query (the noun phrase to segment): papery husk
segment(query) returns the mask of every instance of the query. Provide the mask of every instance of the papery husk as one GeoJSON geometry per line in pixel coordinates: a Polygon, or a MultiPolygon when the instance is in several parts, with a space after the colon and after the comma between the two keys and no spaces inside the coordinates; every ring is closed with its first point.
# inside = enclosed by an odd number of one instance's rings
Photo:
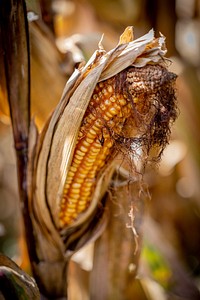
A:
{"type": "MultiPolygon", "coordinates": [[[[164,40],[163,36],[155,40],[153,30],[137,40],[133,41],[133,31],[132,27],[128,27],[120,38],[119,44],[113,49],[106,53],[101,44],[89,61],[82,69],[75,70],[66,85],[60,101],[43,133],[35,143],[38,147],[30,149],[30,164],[35,167],[29,169],[30,203],[30,208],[33,212],[32,216],[38,241],[40,245],[38,249],[39,253],[39,257],[52,260],[60,258],[65,253],[66,249],[60,235],[69,236],[72,243],[77,238],[76,229],[83,235],[81,228],[90,220],[95,212],[98,203],[103,194],[107,189],[114,167],[112,163],[108,167],[97,179],[96,187],[92,199],[90,207],[73,223],[60,232],[59,216],[60,204],[66,178],[71,164],[80,126],[95,87],[98,82],[105,80],[117,74],[126,68],[131,65],[138,67],[142,67],[148,63],[158,63],[162,61],[166,51],[164,40]]],[[[32,132],[36,131],[32,126],[32,132]]]]}

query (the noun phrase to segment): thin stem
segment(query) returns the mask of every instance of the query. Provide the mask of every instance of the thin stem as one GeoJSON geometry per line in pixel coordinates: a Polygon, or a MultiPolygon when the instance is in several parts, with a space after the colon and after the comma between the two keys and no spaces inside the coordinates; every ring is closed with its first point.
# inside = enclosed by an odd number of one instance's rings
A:
{"type": "Polygon", "coordinates": [[[28,143],[28,138],[30,119],[30,60],[29,41],[28,26],[26,14],[26,6],[24,0],[1,0],[0,19],[0,42],[1,59],[3,60],[4,74],[5,72],[7,95],[9,104],[12,123],[13,133],[17,159],[18,181],[20,197],[25,228],[26,240],[27,241],[30,260],[37,262],[37,257],[35,249],[35,243],[33,235],[33,231],[28,209],[27,183],[28,143]]]}

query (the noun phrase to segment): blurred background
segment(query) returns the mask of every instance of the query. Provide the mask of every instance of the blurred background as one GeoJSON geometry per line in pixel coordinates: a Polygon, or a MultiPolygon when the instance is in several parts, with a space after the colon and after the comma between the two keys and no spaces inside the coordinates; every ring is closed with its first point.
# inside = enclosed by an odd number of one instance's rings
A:
{"type": "MultiPolygon", "coordinates": [[[[140,261],[140,274],[154,280],[167,291],[179,292],[175,289],[181,289],[184,297],[176,299],[194,299],[185,297],[192,290],[192,284],[200,288],[200,132],[200,0],[102,0],[39,0],[37,1],[27,1],[31,51],[31,90],[32,112],[40,129],[59,100],[66,82],[76,66],[83,60],[87,60],[97,48],[99,40],[104,32],[103,44],[105,49],[109,50],[118,43],[119,36],[124,30],[126,26],[133,25],[136,38],[148,32],[153,27],[157,37],[160,31],[166,38],[170,69],[178,75],[177,86],[177,92],[179,111],[179,117],[172,129],[172,136],[170,145],[166,149],[158,169],[148,169],[145,177],[152,200],[146,202],[147,210],[144,220],[144,236],[143,249],[140,261]],[[171,280],[172,272],[178,282],[174,288],[171,280]]],[[[18,198],[17,181],[12,135],[5,91],[0,86],[0,251],[6,254],[27,270],[29,270],[25,244],[22,233],[22,224],[18,198]]]]}

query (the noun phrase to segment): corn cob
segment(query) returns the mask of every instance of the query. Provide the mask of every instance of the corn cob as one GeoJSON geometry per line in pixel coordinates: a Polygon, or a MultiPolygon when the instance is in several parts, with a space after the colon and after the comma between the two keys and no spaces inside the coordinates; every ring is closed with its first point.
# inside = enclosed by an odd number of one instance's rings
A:
{"type": "Polygon", "coordinates": [[[95,178],[100,169],[104,166],[113,146],[114,141],[111,138],[109,129],[110,129],[119,134],[127,117],[129,117],[131,110],[131,104],[127,101],[127,97],[118,93],[115,93],[115,87],[114,78],[98,83],[94,91],[89,105],[86,111],[79,133],[73,159],[66,181],[61,206],[60,219],[62,223],[69,224],[79,216],[89,205],[92,192],[95,185],[95,178]]]}
{"type": "MultiPolygon", "coordinates": [[[[160,91],[160,86],[166,81],[170,81],[174,79],[166,69],[160,66],[148,66],[140,69],[136,68],[130,68],[111,78],[97,84],[92,96],[81,125],[73,158],[66,180],[60,207],[60,220],[61,226],[68,225],[78,218],[79,214],[83,213],[87,208],[91,202],[91,198],[95,185],[96,176],[106,163],[112,152],[114,145],[114,140],[113,136],[120,136],[125,127],[124,125],[131,116],[135,118],[134,108],[140,114],[146,115],[149,109],[149,102],[152,98],[156,98],[156,91],[160,91]]],[[[132,121],[131,126],[135,123],[132,121]]]]}

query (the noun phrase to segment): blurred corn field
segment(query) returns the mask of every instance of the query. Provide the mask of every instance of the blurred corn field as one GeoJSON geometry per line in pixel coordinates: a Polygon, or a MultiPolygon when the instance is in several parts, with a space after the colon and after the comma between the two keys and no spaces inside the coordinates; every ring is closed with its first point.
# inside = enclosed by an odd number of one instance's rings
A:
{"type": "MultiPolygon", "coordinates": [[[[102,236],[94,242],[95,238],[84,247],[75,240],[69,242],[72,251],[77,248],[83,248],[72,256],[68,268],[68,296],[69,300],[108,299],[128,300],[133,299],[143,300],[167,299],[171,300],[186,299],[191,300],[200,299],[200,184],[200,116],[200,0],[170,0],[166,1],[152,0],[101,0],[42,0],[26,1],[29,32],[30,54],[31,116],[41,131],[61,98],[66,83],[77,66],[91,57],[104,33],[103,46],[107,52],[118,44],[119,37],[126,27],[132,25],[136,39],[153,28],[157,36],[161,33],[166,37],[168,65],[170,71],[178,75],[176,82],[176,90],[178,101],[179,116],[172,128],[171,140],[164,151],[160,164],[154,168],[147,166],[144,178],[145,186],[141,189],[145,191],[142,202],[136,199],[134,203],[134,227],[130,223],[129,208],[127,204],[130,196],[138,193],[138,182],[127,186],[126,161],[122,170],[115,174],[104,199],[106,209],[112,212],[105,231],[105,224],[99,229],[94,222],[94,236],[102,236]],[[133,233],[126,227],[131,227],[133,233]]],[[[18,191],[16,159],[8,103],[8,98],[3,70],[2,59],[0,59],[0,233],[0,252],[11,258],[21,268],[31,275],[31,269],[27,249],[18,191]]],[[[101,143],[107,143],[106,134],[102,134],[101,143]]],[[[2,1],[1,8],[7,1],[2,1]]]]}

